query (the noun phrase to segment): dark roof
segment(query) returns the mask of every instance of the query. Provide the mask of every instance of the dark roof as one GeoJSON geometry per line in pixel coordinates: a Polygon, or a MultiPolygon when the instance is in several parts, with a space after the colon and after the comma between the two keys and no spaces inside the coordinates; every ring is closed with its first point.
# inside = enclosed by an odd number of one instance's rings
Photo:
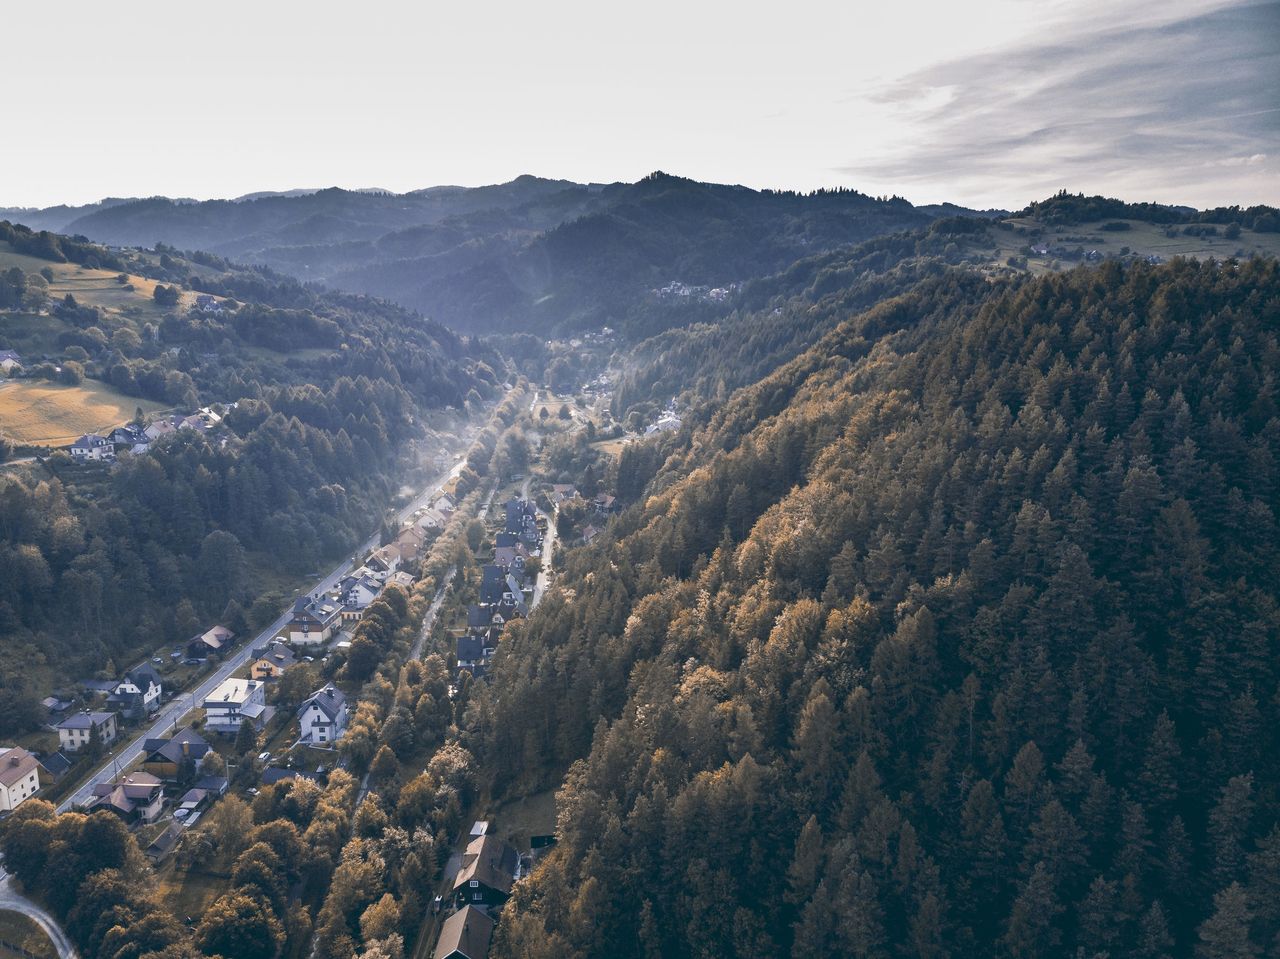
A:
{"type": "Polygon", "coordinates": [[[473,604],[468,607],[467,624],[468,628],[483,628],[488,627],[492,620],[492,609],[487,606],[477,604],[473,604]]]}
{"type": "Polygon", "coordinates": [[[67,772],[73,764],[71,760],[62,752],[58,751],[49,755],[45,756],[40,759],[41,764],[55,779],[59,778],[67,772]]]}
{"type": "Polygon", "coordinates": [[[434,954],[434,959],[446,959],[453,956],[463,956],[467,959],[485,959],[493,932],[494,922],[486,913],[469,905],[454,913],[443,923],[434,954]]]}
{"type": "Polygon", "coordinates": [[[270,766],[264,769],[260,780],[265,787],[290,778],[302,778],[311,780],[319,784],[323,784],[323,777],[314,772],[270,766]]]}
{"type": "Polygon", "coordinates": [[[500,601],[507,588],[506,579],[506,572],[500,567],[494,565],[484,566],[482,572],[482,582],[480,588],[480,597],[483,603],[492,603],[500,601]]]}
{"type": "Polygon", "coordinates": [[[345,694],[331,684],[327,684],[326,686],[312,694],[299,708],[299,714],[305,712],[311,704],[315,704],[331,720],[337,720],[346,703],[345,694]]]}
{"type": "Polygon", "coordinates": [[[197,788],[221,796],[226,792],[228,785],[227,777],[207,775],[197,780],[193,785],[193,788],[197,788]]]}
{"type": "Polygon", "coordinates": [[[172,822],[146,847],[145,854],[154,859],[161,859],[168,855],[176,845],[183,831],[183,827],[176,822],[172,822]]]}
{"type": "Polygon", "coordinates": [[[162,686],[163,682],[161,676],[150,663],[142,663],[127,672],[124,676],[145,692],[148,682],[152,683],[157,686],[162,686]]]}
{"type": "Polygon", "coordinates": [[[511,532],[503,531],[496,534],[495,543],[496,547],[513,546],[518,543],[518,534],[511,532]]]}
{"type": "Polygon", "coordinates": [[[87,729],[105,724],[115,716],[115,712],[89,712],[85,711],[70,715],[58,724],[58,728],[75,729],[87,729]]]}
{"type": "Polygon", "coordinates": [[[194,761],[200,759],[210,750],[211,746],[200,734],[189,728],[184,728],[168,739],[148,739],[143,743],[147,762],[168,762],[180,764],[186,756],[194,761]],[[187,747],[184,753],[184,743],[187,747]]]}
{"type": "Polygon", "coordinates": [[[485,646],[484,636],[470,635],[465,635],[457,638],[456,657],[459,662],[472,662],[482,659],[485,646]]]}

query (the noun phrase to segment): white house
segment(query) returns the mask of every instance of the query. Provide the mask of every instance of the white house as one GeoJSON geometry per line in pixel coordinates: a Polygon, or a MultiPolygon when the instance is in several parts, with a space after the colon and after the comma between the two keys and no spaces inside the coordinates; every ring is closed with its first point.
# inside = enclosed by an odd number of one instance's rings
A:
{"type": "Polygon", "coordinates": [[[20,355],[16,352],[11,350],[2,350],[0,353],[0,370],[5,374],[11,374],[14,369],[22,370],[22,364],[20,355]]]}
{"type": "Polygon", "coordinates": [[[162,692],[162,680],[158,672],[147,662],[127,672],[124,677],[115,687],[108,698],[107,705],[124,714],[127,719],[141,719],[158,711],[162,692]]]}
{"type": "Polygon", "coordinates": [[[101,744],[105,746],[113,743],[118,734],[118,725],[117,714],[113,712],[93,712],[85,711],[70,715],[57,725],[61,746],[64,752],[75,752],[89,744],[92,738],[93,730],[97,729],[101,744]]]}
{"type": "Polygon", "coordinates": [[[243,720],[248,719],[259,730],[272,713],[265,703],[265,687],[262,681],[249,679],[231,678],[220,684],[202,704],[205,711],[205,729],[215,732],[233,734],[239,730],[243,720]]]}
{"type": "Polygon", "coordinates": [[[645,429],[645,435],[652,435],[659,432],[670,432],[679,431],[682,426],[682,419],[672,411],[668,410],[663,412],[655,422],[645,429]]]}
{"type": "Polygon", "coordinates": [[[78,461],[100,461],[113,460],[115,456],[114,447],[107,438],[94,434],[85,434],[75,441],[71,446],[69,450],[71,456],[78,461]]]}
{"type": "Polygon", "coordinates": [[[39,764],[35,756],[23,748],[15,747],[0,747],[0,811],[13,811],[21,803],[35,794],[39,789],[38,769],[39,764]]]}
{"type": "Polygon", "coordinates": [[[307,646],[318,646],[328,641],[341,624],[343,606],[339,603],[313,600],[310,596],[302,596],[295,603],[291,618],[286,628],[288,641],[294,645],[307,646]]]}
{"type": "Polygon", "coordinates": [[[331,743],[337,741],[343,734],[347,726],[349,712],[345,695],[331,683],[316,692],[302,704],[299,710],[302,742],[321,743],[331,743]]]}

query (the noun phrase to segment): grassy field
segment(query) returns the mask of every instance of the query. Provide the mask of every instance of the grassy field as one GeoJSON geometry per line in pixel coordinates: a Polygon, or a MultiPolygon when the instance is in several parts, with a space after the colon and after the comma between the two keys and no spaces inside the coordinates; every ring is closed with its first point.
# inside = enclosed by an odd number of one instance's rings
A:
{"type": "Polygon", "coordinates": [[[599,441],[591,444],[593,448],[602,452],[613,458],[619,457],[622,449],[631,441],[631,437],[625,436],[612,439],[599,441]]]}
{"type": "Polygon", "coordinates": [[[53,945],[45,934],[33,920],[19,913],[0,909],[0,956],[4,957],[17,956],[26,959],[26,954],[32,954],[49,959],[56,959],[57,954],[53,945]],[[10,944],[20,947],[25,953],[13,951],[4,944],[10,944]]]}
{"type": "MultiPolygon", "coordinates": [[[[155,303],[153,299],[156,281],[133,275],[127,275],[127,284],[118,281],[119,272],[87,268],[71,263],[57,263],[15,252],[8,244],[0,243],[0,269],[6,270],[16,266],[28,273],[37,273],[46,268],[53,272],[53,280],[49,282],[48,293],[51,299],[61,299],[70,292],[79,303],[119,313],[138,320],[159,320],[167,311],[155,303]]],[[[187,291],[182,293],[181,305],[185,307],[194,302],[195,293],[187,291]]]]}
{"type": "Polygon", "coordinates": [[[20,380],[0,382],[0,429],[19,443],[48,446],[68,445],[84,433],[106,430],[132,419],[136,408],[141,406],[146,414],[164,409],[162,405],[138,398],[125,396],[98,381],[86,380],[79,386],[66,386],[42,380],[20,380]]]}
{"type": "MultiPolygon", "coordinates": [[[[1167,259],[1177,256],[1205,259],[1260,254],[1280,257],[1280,234],[1243,230],[1238,238],[1230,239],[1221,236],[1227,224],[1217,224],[1219,236],[1205,237],[1184,235],[1179,224],[1174,236],[1166,236],[1166,226],[1135,220],[1125,220],[1131,228],[1120,231],[1101,230],[1103,222],[1048,228],[1031,218],[1020,218],[993,225],[992,234],[999,247],[993,258],[997,264],[1002,264],[1009,255],[1019,255],[1022,248],[1032,242],[1072,248],[1082,246],[1085,250],[1096,249],[1105,256],[1119,255],[1122,248],[1128,247],[1131,252],[1143,256],[1155,255],[1167,259]],[[1043,231],[1040,240],[1031,241],[1027,235],[1016,233],[1015,227],[1043,231]]],[[[1034,272],[1048,272],[1051,259],[1031,257],[1027,266],[1034,272]]],[[[1075,261],[1062,261],[1061,266],[1075,266],[1075,261]]]]}

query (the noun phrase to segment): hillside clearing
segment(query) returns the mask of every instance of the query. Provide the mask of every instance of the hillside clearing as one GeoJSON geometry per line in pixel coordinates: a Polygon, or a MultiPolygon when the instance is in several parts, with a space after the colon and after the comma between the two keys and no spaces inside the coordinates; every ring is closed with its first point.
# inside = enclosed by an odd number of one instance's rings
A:
{"type": "Polygon", "coordinates": [[[19,443],[44,446],[66,446],[85,433],[104,431],[130,420],[139,406],[148,414],[165,409],[161,404],[119,393],[99,381],[85,380],[80,386],[68,386],[41,380],[21,380],[0,383],[0,430],[19,443]]]}

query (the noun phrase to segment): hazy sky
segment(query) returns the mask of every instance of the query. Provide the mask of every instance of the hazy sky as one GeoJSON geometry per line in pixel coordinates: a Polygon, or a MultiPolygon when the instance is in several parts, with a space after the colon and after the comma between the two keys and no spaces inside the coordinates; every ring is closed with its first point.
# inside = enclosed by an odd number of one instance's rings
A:
{"type": "Polygon", "coordinates": [[[4,10],[4,56],[10,83],[0,144],[0,206],[81,203],[109,196],[231,197],[254,191],[337,185],[408,190],[441,183],[482,184],[527,173],[585,181],[633,180],[656,169],[699,179],[801,189],[835,184],[927,202],[1016,207],[1061,188],[1197,206],[1280,201],[1280,2],[1101,0],[994,0],[937,3],[788,0],[785,4],[653,0],[636,6],[587,2],[416,3],[231,0],[212,5],[134,0],[116,5],[67,0],[54,21],[41,4],[14,4],[4,10]]]}

